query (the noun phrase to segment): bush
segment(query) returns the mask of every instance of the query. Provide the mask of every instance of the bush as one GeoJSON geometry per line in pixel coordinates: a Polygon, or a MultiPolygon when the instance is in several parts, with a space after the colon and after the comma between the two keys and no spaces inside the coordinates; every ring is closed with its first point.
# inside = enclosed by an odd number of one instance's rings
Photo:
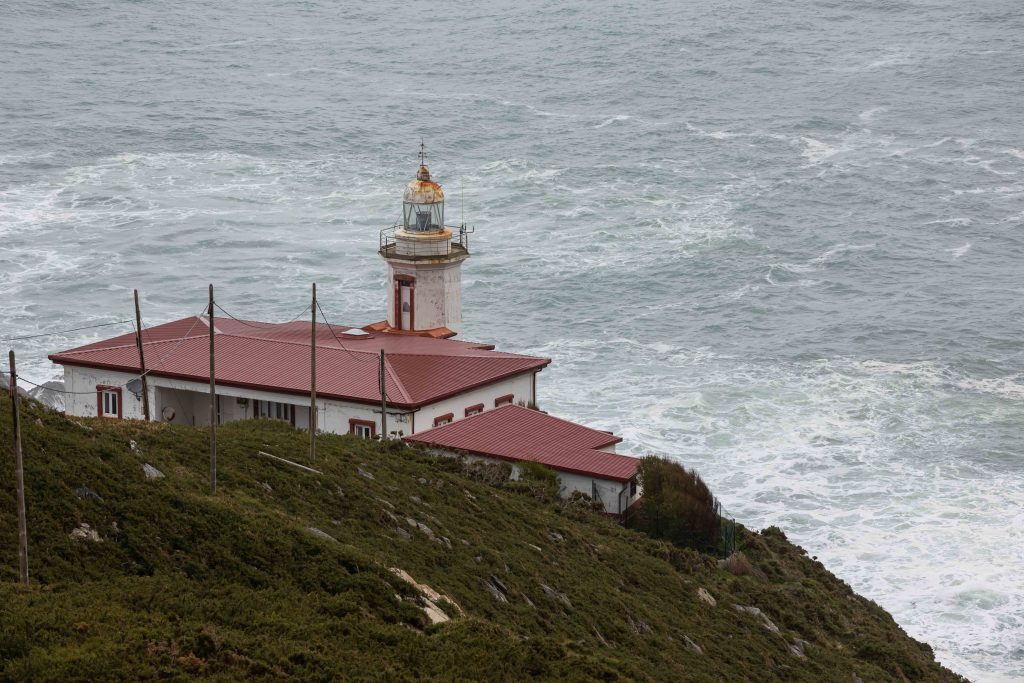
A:
{"type": "Polygon", "coordinates": [[[715,499],[708,487],[697,474],[670,460],[654,456],[642,458],[639,470],[639,477],[643,490],[643,502],[638,513],[630,519],[630,526],[642,531],[654,538],[664,539],[681,546],[710,552],[717,548],[721,528],[720,519],[715,510],[715,499]]]}
{"type": "Polygon", "coordinates": [[[506,486],[511,489],[530,495],[539,500],[547,502],[554,502],[558,500],[561,489],[561,484],[557,474],[541,464],[531,461],[522,461],[517,464],[519,475],[517,480],[508,482],[506,486]]]}

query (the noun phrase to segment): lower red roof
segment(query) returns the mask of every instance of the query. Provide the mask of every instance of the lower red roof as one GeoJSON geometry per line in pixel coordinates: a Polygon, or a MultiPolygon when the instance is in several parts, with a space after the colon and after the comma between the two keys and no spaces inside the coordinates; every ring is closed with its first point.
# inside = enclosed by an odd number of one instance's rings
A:
{"type": "Polygon", "coordinates": [[[556,470],[609,480],[628,481],[636,474],[639,459],[599,450],[621,441],[621,437],[573,423],[538,411],[515,405],[506,405],[435,428],[404,437],[409,442],[511,461],[534,461],[556,470]]]}

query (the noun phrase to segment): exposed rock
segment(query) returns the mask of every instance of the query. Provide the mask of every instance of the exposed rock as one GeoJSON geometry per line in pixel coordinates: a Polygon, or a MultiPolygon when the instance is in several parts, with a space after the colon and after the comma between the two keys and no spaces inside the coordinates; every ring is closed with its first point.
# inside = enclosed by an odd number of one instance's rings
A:
{"type": "Polygon", "coordinates": [[[430,539],[451,549],[452,547],[451,541],[446,537],[437,535],[430,527],[410,517],[411,518],[405,518],[409,526],[422,532],[430,539]]]}
{"type": "Polygon", "coordinates": [[[705,602],[713,607],[716,606],[717,602],[713,596],[703,587],[698,587],[696,592],[699,599],[705,602]]]}
{"type": "Polygon", "coordinates": [[[697,643],[687,636],[683,635],[683,643],[686,648],[693,652],[697,654],[703,654],[703,650],[697,643]]]}
{"type": "Polygon", "coordinates": [[[550,597],[560,602],[568,608],[572,610],[572,605],[568,597],[563,593],[554,589],[547,585],[542,583],[540,586],[543,591],[550,597]]]}
{"type": "Polygon", "coordinates": [[[596,626],[592,628],[595,635],[602,644],[606,647],[612,647],[608,642],[603,636],[596,626]]]}
{"type": "Polygon", "coordinates": [[[370,480],[375,480],[375,476],[371,473],[365,470],[361,467],[357,467],[357,471],[358,475],[362,476],[370,480]]]}
{"type": "Polygon", "coordinates": [[[132,454],[140,458],[142,455],[141,449],[138,446],[137,442],[133,440],[129,440],[129,446],[132,454]]]}
{"type": "Polygon", "coordinates": [[[406,540],[412,539],[410,533],[405,529],[399,526],[395,528],[396,533],[402,538],[406,540]]]}
{"type": "Polygon", "coordinates": [[[460,615],[464,613],[461,607],[449,597],[439,593],[427,585],[418,583],[404,570],[397,568],[389,568],[391,572],[411,585],[419,592],[423,603],[422,607],[426,615],[432,624],[444,623],[450,621],[450,617],[437,605],[441,600],[445,600],[455,608],[460,615]]]}
{"type": "Polygon", "coordinates": [[[149,480],[158,480],[164,478],[165,476],[162,472],[153,466],[147,463],[143,463],[142,467],[145,477],[149,480]]]}
{"type": "Polygon", "coordinates": [[[94,499],[103,502],[103,500],[96,491],[88,487],[83,486],[75,489],[74,492],[76,496],[82,499],[94,499]]]}
{"type": "Polygon", "coordinates": [[[28,396],[34,399],[43,405],[58,411],[65,411],[65,386],[63,381],[53,381],[48,381],[28,391],[28,396]]]}
{"type": "Polygon", "coordinates": [[[495,598],[504,603],[508,603],[508,589],[498,578],[492,575],[488,579],[485,584],[495,598]]]}
{"type": "Polygon", "coordinates": [[[789,648],[791,653],[800,658],[806,658],[806,646],[809,645],[808,641],[796,638],[789,648]]]}
{"type": "Polygon", "coordinates": [[[652,630],[648,624],[639,618],[635,618],[631,615],[627,614],[627,618],[630,625],[634,632],[638,634],[643,634],[650,633],[652,630]]]}
{"type": "Polygon", "coordinates": [[[313,527],[309,527],[308,530],[314,535],[321,538],[335,542],[339,542],[334,537],[327,533],[317,528],[313,527]]]}
{"type": "Polygon", "coordinates": [[[267,493],[272,493],[273,490],[270,484],[266,482],[260,482],[260,487],[264,489],[267,493]]]}
{"type": "Polygon", "coordinates": [[[70,532],[69,536],[73,539],[94,542],[102,542],[103,540],[99,535],[97,531],[91,527],[87,522],[81,522],[78,527],[70,532]]]}
{"type": "Polygon", "coordinates": [[[336,485],[333,494],[341,498],[345,498],[345,493],[341,486],[336,485]]]}
{"type": "Polygon", "coordinates": [[[467,490],[464,489],[464,493],[467,498],[474,501],[477,500],[475,496],[467,490]]]}
{"type": "Polygon", "coordinates": [[[559,542],[564,541],[564,536],[558,532],[552,530],[549,534],[549,538],[554,541],[559,542]]]}
{"type": "Polygon", "coordinates": [[[418,484],[422,485],[426,485],[429,483],[427,479],[421,477],[417,479],[418,484]]]}
{"type": "Polygon", "coordinates": [[[529,546],[530,547],[538,552],[542,553],[544,552],[542,548],[536,545],[532,544],[528,544],[529,546]]]}
{"type": "Polygon", "coordinates": [[[396,509],[394,505],[389,501],[385,499],[376,496],[376,500],[382,503],[392,510],[396,509]]]}
{"type": "Polygon", "coordinates": [[[718,567],[738,576],[747,576],[755,574],[755,568],[741,551],[734,551],[728,558],[718,561],[718,567]]]}
{"type": "Polygon", "coordinates": [[[734,604],[734,608],[741,613],[748,613],[760,617],[763,626],[772,633],[779,634],[779,629],[759,608],[751,606],[742,606],[734,604]]]}

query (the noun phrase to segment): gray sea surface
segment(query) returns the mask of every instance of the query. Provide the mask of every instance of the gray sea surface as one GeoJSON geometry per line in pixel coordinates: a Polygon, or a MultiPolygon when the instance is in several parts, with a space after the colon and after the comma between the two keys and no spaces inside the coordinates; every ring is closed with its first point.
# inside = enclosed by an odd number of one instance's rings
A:
{"type": "MultiPolygon", "coordinates": [[[[463,266],[465,337],[555,359],[539,379],[542,408],[624,436],[629,452],[667,454],[700,471],[737,519],[755,528],[775,524],[861,593],[886,607],[910,634],[931,644],[942,662],[977,681],[1024,680],[1024,8],[1018,0],[878,0],[759,2],[515,2],[390,3],[70,0],[59,2],[5,0],[0,7],[0,324],[4,338],[131,318],[133,288],[141,289],[147,325],[201,311],[211,281],[224,308],[240,317],[285,321],[304,309],[314,279],[331,321],[362,325],[384,318],[384,265],[376,254],[379,230],[399,218],[401,188],[414,171],[421,136],[433,171],[448,191],[448,218],[475,224],[472,258],[463,266]]],[[[45,354],[131,329],[124,325],[14,342],[25,375],[38,383],[59,375],[45,354]]]]}

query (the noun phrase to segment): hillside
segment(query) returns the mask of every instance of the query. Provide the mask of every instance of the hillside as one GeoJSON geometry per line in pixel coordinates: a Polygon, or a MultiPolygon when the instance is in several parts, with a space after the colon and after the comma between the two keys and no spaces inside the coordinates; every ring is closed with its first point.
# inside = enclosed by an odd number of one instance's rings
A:
{"type": "Polygon", "coordinates": [[[930,647],[909,638],[883,609],[856,594],[773,528],[754,535],[741,529],[739,543],[757,571],[739,577],[719,568],[715,559],[648,539],[598,516],[470,479],[457,461],[432,457],[396,443],[383,444],[342,436],[324,436],[320,441],[316,475],[256,455],[258,450],[306,463],[307,435],[275,422],[233,423],[219,429],[219,492],[209,496],[205,430],[154,424],[67,418],[27,401],[23,411],[32,586],[26,590],[17,583],[16,532],[9,400],[0,399],[0,605],[0,678],[7,680],[109,680],[204,676],[225,680],[296,678],[302,680],[521,680],[531,677],[578,680],[767,681],[960,681],[934,662],[930,647]],[[147,479],[144,464],[166,476],[147,479]],[[416,589],[404,576],[430,588],[416,589]]]}

